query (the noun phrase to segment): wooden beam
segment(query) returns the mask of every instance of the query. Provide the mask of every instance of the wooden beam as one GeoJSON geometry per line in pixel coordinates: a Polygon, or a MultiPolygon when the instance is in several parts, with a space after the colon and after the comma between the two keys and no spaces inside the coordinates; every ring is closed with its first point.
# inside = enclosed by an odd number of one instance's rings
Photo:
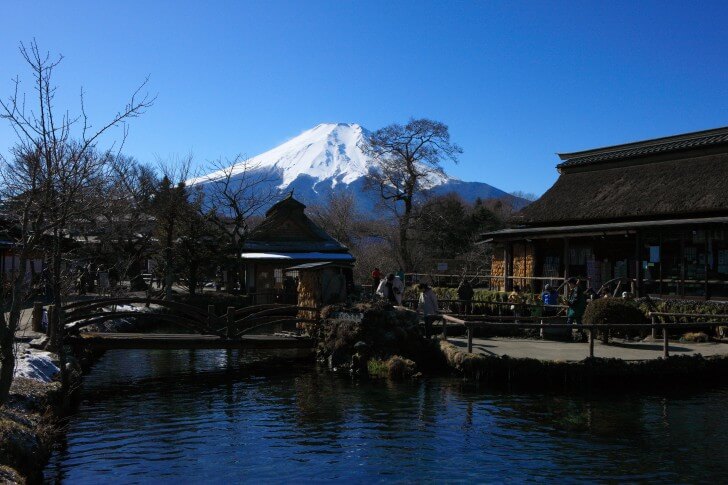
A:
{"type": "Polygon", "coordinates": [[[97,350],[128,349],[313,349],[313,340],[307,338],[261,335],[249,336],[233,339],[227,339],[214,335],[174,334],[117,333],[85,333],[78,336],[70,336],[66,338],[67,342],[75,346],[97,350]]]}

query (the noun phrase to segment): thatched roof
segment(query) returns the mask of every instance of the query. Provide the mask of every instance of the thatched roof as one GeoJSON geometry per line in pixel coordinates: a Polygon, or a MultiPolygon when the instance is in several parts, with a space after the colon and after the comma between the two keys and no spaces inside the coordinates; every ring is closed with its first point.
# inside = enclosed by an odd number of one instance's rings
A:
{"type": "Polygon", "coordinates": [[[652,140],[643,143],[643,148],[636,143],[625,150],[623,145],[610,149],[602,149],[561,156],[567,160],[559,166],[561,174],[558,180],[542,197],[513,216],[514,224],[537,225],[558,225],[566,223],[663,219],[679,217],[728,215],[728,127],[708,133],[711,141],[696,142],[699,137],[677,140],[669,136],[663,145],[652,140]],[[695,142],[696,146],[686,146],[691,140],[695,142]]]}
{"type": "Polygon", "coordinates": [[[306,206],[290,195],[275,204],[267,211],[265,220],[251,232],[243,246],[244,251],[311,252],[334,253],[347,253],[348,249],[318,226],[305,215],[304,210],[306,206]]]}

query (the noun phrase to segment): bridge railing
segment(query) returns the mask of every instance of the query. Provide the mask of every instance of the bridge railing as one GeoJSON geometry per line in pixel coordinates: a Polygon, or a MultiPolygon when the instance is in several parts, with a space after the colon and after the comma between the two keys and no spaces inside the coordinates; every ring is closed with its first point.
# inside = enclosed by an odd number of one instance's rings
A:
{"type": "Polygon", "coordinates": [[[102,298],[71,303],[62,307],[63,334],[78,334],[82,328],[105,321],[120,318],[153,319],[175,324],[196,333],[217,335],[224,338],[237,338],[250,332],[268,326],[292,324],[317,321],[320,315],[320,309],[287,304],[268,304],[239,308],[230,306],[224,315],[216,315],[214,305],[209,305],[206,311],[188,304],[166,300],[145,298],[102,298]],[[143,312],[117,307],[127,305],[139,305],[160,307],[167,311],[161,312],[143,312]]]}

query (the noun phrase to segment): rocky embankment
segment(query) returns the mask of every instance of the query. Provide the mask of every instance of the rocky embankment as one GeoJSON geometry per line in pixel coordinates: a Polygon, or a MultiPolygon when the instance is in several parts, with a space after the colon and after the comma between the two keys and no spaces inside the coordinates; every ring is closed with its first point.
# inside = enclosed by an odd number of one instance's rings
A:
{"type": "Polygon", "coordinates": [[[56,355],[44,351],[32,349],[25,344],[19,344],[15,377],[11,388],[9,400],[0,410],[0,482],[6,483],[42,482],[42,470],[50,455],[53,442],[59,430],[58,422],[64,411],[66,401],[63,396],[61,384],[57,379],[59,371],[56,355]]]}
{"type": "Polygon", "coordinates": [[[390,377],[410,377],[418,372],[441,366],[443,362],[436,341],[425,339],[415,312],[383,302],[357,304],[352,306],[336,305],[323,308],[321,325],[313,325],[308,328],[308,333],[317,339],[316,353],[318,361],[328,365],[332,370],[349,372],[361,375],[386,375],[390,377]]]}
{"type": "MultiPolygon", "coordinates": [[[[42,472],[52,451],[53,444],[61,432],[60,423],[70,410],[73,397],[81,382],[81,366],[87,368],[98,355],[69,355],[68,373],[69,385],[65,393],[62,388],[58,358],[56,354],[30,346],[36,344],[42,346],[42,341],[30,344],[17,343],[15,375],[8,402],[0,410],[0,483],[40,483],[43,479],[42,472]]],[[[95,325],[88,330],[103,332],[130,332],[139,330],[141,325],[130,319],[117,319],[95,325]]]]}
{"type": "Polygon", "coordinates": [[[728,356],[708,356],[696,355],[672,356],[666,359],[631,361],[613,358],[589,358],[579,361],[550,361],[531,358],[515,358],[507,356],[489,355],[469,353],[444,340],[439,345],[447,364],[468,379],[497,385],[518,386],[527,389],[605,389],[609,388],[623,390],[627,387],[634,389],[667,389],[676,384],[698,385],[723,383],[728,372],[728,356]]]}

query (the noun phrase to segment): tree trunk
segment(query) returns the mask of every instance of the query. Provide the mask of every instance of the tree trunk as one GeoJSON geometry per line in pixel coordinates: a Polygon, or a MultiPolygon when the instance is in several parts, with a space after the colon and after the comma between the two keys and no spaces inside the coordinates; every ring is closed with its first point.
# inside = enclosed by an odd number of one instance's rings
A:
{"type": "Polygon", "coordinates": [[[4,306],[0,307],[0,406],[6,402],[13,379],[15,363],[14,348],[15,341],[14,336],[19,324],[22,304],[24,296],[24,289],[25,271],[27,264],[28,256],[27,245],[21,251],[19,255],[19,271],[12,282],[11,291],[11,304],[8,320],[5,319],[4,306]]]}
{"type": "Polygon", "coordinates": [[[14,330],[9,322],[5,321],[4,310],[0,314],[0,409],[7,400],[12,382],[15,367],[14,342],[14,330]]]}
{"type": "Polygon", "coordinates": [[[411,219],[412,207],[413,209],[411,198],[404,199],[405,205],[405,211],[400,221],[399,233],[400,243],[399,251],[402,265],[405,272],[409,272],[413,271],[411,254],[409,245],[410,245],[408,234],[411,219]]]}
{"type": "Polygon", "coordinates": [[[172,266],[173,262],[173,251],[171,245],[170,241],[165,249],[165,300],[172,300],[172,287],[174,280],[174,275],[172,266]]]}
{"type": "MultiPolygon", "coordinates": [[[[65,333],[62,302],[62,277],[61,270],[62,254],[60,232],[56,229],[54,232],[54,238],[52,246],[52,254],[51,258],[52,266],[52,303],[56,305],[56,310],[53,321],[49,321],[49,325],[55,325],[56,342],[51,342],[56,344],[55,350],[58,354],[62,388],[65,392],[68,388],[68,378],[66,366],[67,358],[64,346],[64,341],[65,333]]],[[[65,227],[65,220],[62,220],[63,227],[65,227]]]]}
{"type": "Polygon", "coordinates": [[[198,282],[198,266],[196,262],[191,262],[189,268],[189,279],[188,283],[189,287],[188,290],[190,295],[193,296],[196,294],[196,289],[198,282]]]}

